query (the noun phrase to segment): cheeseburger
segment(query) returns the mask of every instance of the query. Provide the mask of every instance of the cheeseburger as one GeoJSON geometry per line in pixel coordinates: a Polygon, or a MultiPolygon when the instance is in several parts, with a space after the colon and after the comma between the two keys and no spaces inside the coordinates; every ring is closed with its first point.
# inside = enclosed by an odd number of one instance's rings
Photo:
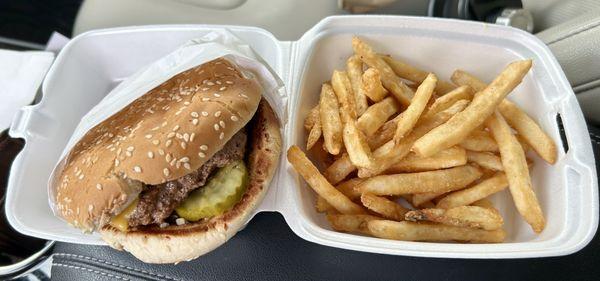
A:
{"type": "Polygon", "coordinates": [[[143,261],[153,263],[173,263],[193,259],[223,244],[241,228],[264,196],[277,165],[281,147],[281,137],[277,118],[266,100],[262,98],[262,88],[252,76],[228,60],[220,58],[180,73],[145,94],[86,133],[70,151],[57,173],[53,185],[57,213],[69,223],[87,232],[97,230],[109,245],[117,249],[124,249],[143,261]]]}

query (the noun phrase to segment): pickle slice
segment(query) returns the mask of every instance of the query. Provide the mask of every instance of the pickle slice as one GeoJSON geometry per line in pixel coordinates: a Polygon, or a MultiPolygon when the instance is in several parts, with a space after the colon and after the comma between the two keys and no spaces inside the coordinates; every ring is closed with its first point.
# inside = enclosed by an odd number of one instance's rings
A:
{"type": "Polygon", "coordinates": [[[231,208],[240,200],[246,189],[248,178],[248,172],[243,161],[235,161],[217,171],[215,175],[211,177],[205,186],[191,192],[187,198],[175,209],[177,215],[189,221],[197,221],[204,218],[220,215],[231,208]]]}

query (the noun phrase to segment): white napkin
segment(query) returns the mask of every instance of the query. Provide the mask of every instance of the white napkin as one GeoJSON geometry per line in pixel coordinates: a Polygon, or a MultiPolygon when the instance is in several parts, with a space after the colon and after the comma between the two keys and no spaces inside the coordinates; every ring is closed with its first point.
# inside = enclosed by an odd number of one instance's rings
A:
{"type": "Polygon", "coordinates": [[[52,52],[34,51],[23,52],[6,50],[0,50],[0,131],[7,129],[10,125],[14,114],[23,106],[31,104],[44,78],[54,59],[54,55],[52,52]]]}

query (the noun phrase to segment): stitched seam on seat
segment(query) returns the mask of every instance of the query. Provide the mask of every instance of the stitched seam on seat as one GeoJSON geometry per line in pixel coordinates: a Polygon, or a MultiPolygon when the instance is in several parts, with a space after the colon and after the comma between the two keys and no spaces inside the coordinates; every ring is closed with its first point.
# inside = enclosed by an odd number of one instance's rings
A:
{"type": "Polygon", "coordinates": [[[63,267],[81,270],[84,270],[93,273],[108,277],[126,281],[130,280],[130,279],[123,277],[104,272],[84,267],[77,266],[64,264],[60,263],[53,263],[53,265],[51,266],[63,267]]]}
{"type": "Polygon", "coordinates": [[[547,43],[547,45],[550,45],[574,36],[584,32],[592,29],[596,27],[600,26],[600,21],[597,22],[591,25],[582,27],[569,33],[564,35],[561,37],[547,43]]]}
{"type": "Polygon", "coordinates": [[[55,256],[62,256],[75,258],[84,259],[100,263],[130,270],[150,275],[155,277],[167,279],[175,281],[182,281],[184,280],[164,275],[163,275],[156,273],[148,272],[148,271],[123,265],[110,262],[104,260],[91,257],[87,256],[73,254],[65,253],[56,253],[52,255],[55,256]]]}
{"type": "Polygon", "coordinates": [[[593,80],[581,83],[578,85],[572,86],[573,90],[576,92],[588,91],[596,88],[600,87],[600,78],[593,79],[593,80]]]}
{"type": "Polygon", "coordinates": [[[595,137],[595,141],[598,141],[596,142],[600,141],[600,136],[595,134],[591,132],[589,132],[589,133],[593,140],[594,140],[595,137]]]}

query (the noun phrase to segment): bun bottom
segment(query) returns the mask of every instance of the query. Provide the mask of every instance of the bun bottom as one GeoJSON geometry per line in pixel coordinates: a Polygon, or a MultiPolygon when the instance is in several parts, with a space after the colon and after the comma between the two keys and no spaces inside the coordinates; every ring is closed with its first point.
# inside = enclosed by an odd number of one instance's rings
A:
{"type": "Polygon", "coordinates": [[[122,232],[109,225],[104,226],[100,231],[102,238],[113,248],[127,251],[142,261],[149,263],[175,263],[192,260],[215,249],[227,241],[243,227],[254,210],[264,197],[273,176],[278,165],[282,144],[279,123],[272,109],[267,101],[262,99],[253,121],[250,136],[250,153],[248,158],[249,180],[247,189],[241,200],[230,210],[223,214],[203,221],[169,226],[163,228],[152,226],[139,230],[127,232],[122,232]]]}

